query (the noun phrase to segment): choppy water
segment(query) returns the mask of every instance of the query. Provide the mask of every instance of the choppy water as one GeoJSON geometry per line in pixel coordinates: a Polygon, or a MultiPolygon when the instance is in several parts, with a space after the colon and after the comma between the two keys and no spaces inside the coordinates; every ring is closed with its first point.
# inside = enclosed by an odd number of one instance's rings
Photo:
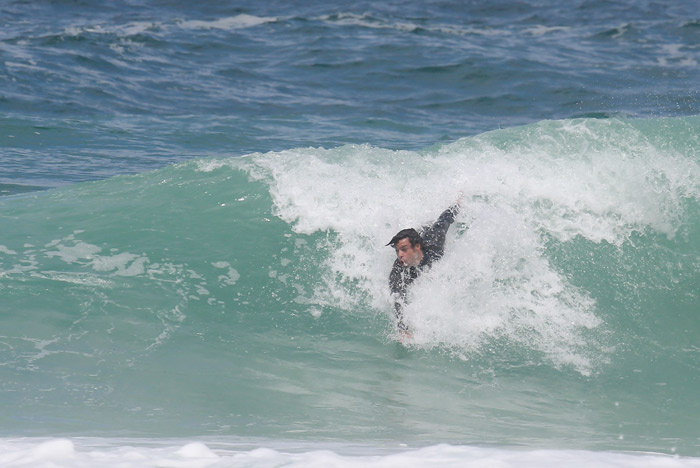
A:
{"type": "Polygon", "coordinates": [[[627,8],[583,0],[572,5],[411,3],[224,6],[165,4],[4,3],[0,8],[0,140],[0,298],[0,429],[6,466],[116,464],[133,457],[133,465],[250,466],[328,464],[335,466],[426,466],[440,459],[458,466],[481,459],[513,466],[536,466],[540,456],[552,463],[696,466],[700,451],[698,285],[700,281],[700,130],[697,69],[699,21],[692,6],[639,2],[627,8]],[[465,206],[450,234],[444,259],[415,285],[406,315],[415,339],[406,347],[395,342],[386,281],[393,254],[384,244],[398,229],[430,222],[462,192],[465,206]],[[642,451],[696,458],[647,458],[642,451]]]}

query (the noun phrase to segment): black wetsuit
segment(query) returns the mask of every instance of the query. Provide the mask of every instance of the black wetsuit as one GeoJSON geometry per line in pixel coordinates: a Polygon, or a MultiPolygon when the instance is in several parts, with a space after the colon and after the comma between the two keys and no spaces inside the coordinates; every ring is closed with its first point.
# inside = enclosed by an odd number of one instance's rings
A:
{"type": "Polygon", "coordinates": [[[423,257],[418,267],[406,267],[396,258],[389,276],[389,284],[394,301],[394,312],[397,319],[397,327],[405,332],[408,328],[403,321],[403,307],[406,302],[407,290],[411,283],[426,269],[443,256],[446,234],[456,215],[459,211],[459,206],[455,205],[443,212],[434,224],[420,233],[423,241],[421,245],[423,257]]]}

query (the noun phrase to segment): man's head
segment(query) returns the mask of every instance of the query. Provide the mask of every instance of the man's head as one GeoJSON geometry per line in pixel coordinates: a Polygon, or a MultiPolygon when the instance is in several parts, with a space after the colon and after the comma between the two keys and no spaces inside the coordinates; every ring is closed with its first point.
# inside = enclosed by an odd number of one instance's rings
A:
{"type": "Polygon", "coordinates": [[[423,258],[424,253],[422,247],[423,242],[421,237],[416,230],[411,228],[412,229],[404,229],[396,234],[387,245],[391,246],[395,249],[397,257],[404,266],[415,267],[419,265],[423,258]]]}

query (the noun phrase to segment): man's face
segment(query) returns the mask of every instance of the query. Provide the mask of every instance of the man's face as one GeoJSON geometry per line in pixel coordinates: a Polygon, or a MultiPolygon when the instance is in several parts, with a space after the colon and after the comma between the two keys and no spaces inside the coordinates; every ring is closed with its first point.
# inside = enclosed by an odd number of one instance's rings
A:
{"type": "Polygon", "coordinates": [[[405,266],[410,267],[417,267],[420,263],[423,257],[423,253],[420,244],[416,244],[416,246],[412,247],[409,238],[404,238],[395,244],[395,248],[398,260],[405,266]]]}

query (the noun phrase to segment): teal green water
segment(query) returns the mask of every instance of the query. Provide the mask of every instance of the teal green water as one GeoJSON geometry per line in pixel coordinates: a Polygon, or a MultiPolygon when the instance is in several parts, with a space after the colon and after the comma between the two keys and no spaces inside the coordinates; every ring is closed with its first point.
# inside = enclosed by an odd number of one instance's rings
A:
{"type": "Polygon", "coordinates": [[[370,146],[307,148],[242,157],[195,160],[151,172],[0,198],[0,387],[4,401],[0,435],[190,436],[209,435],[420,444],[444,442],[486,445],[656,451],[700,456],[699,422],[700,340],[698,289],[700,282],[700,118],[648,120],[563,120],[492,132],[419,151],[392,151],[370,146]],[[416,284],[406,314],[415,339],[408,347],[395,342],[386,281],[393,253],[384,245],[396,230],[429,222],[462,192],[465,208],[449,234],[446,257],[416,284]]]}

